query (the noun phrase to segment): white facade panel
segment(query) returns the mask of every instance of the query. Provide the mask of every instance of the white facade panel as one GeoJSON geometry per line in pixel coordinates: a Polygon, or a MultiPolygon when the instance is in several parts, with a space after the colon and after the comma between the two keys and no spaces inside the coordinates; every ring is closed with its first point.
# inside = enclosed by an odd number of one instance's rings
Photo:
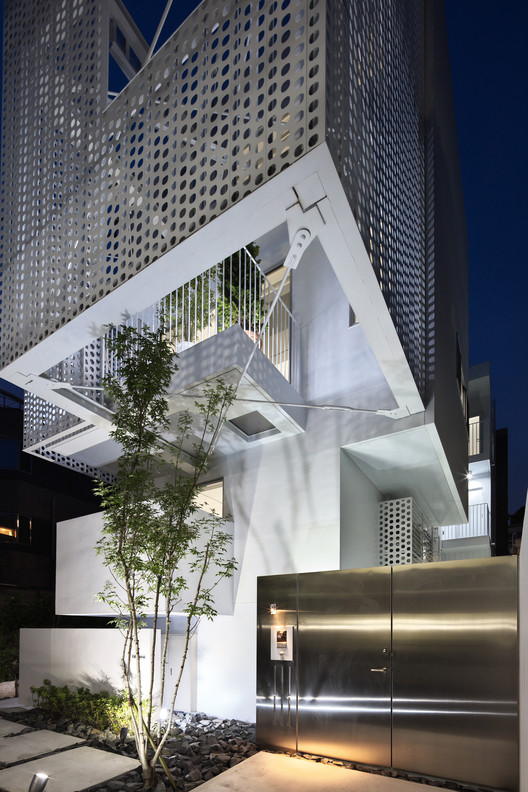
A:
{"type": "MultiPolygon", "coordinates": [[[[121,660],[123,639],[118,629],[82,629],[52,628],[48,629],[27,628],[20,630],[20,647],[21,667],[19,685],[19,694],[21,705],[31,705],[32,701],[31,686],[41,686],[44,679],[49,679],[55,685],[67,685],[73,689],[77,687],[86,687],[94,691],[121,692],[124,688],[121,660]]],[[[148,672],[152,631],[145,628],[140,637],[142,672],[145,679],[148,672]]],[[[159,686],[159,667],[155,677],[155,686],[159,686]]]]}

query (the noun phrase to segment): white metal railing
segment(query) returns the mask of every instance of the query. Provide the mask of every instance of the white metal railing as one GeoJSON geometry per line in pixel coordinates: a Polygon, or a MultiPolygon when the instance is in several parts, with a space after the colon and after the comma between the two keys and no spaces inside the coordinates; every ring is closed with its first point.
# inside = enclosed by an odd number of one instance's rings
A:
{"type": "Polygon", "coordinates": [[[469,522],[464,524],[447,526],[441,527],[442,539],[444,541],[454,539],[459,539],[470,538],[480,536],[490,536],[490,515],[489,508],[487,503],[474,504],[469,506],[468,513],[469,522]]]}
{"type": "MultiPolygon", "coordinates": [[[[212,267],[163,297],[157,302],[125,320],[123,324],[136,327],[149,326],[152,330],[164,325],[169,340],[178,353],[227,329],[238,323],[253,341],[257,341],[270,306],[276,294],[276,290],[259,266],[257,261],[247,248],[242,248],[222,262],[212,267]]],[[[258,341],[261,350],[288,381],[290,374],[290,327],[293,316],[285,303],[280,297],[258,341]]],[[[103,376],[116,373],[116,362],[107,344],[108,333],[103,340],[103,376]]]]}

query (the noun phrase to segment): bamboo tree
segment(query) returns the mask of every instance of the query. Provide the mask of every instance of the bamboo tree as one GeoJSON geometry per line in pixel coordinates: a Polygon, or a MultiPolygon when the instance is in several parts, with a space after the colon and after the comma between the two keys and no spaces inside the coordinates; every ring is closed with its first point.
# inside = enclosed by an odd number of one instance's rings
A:
{"type": "Polygon", "coordinates": [[[112,577],[99,596],[118,614],[115,620],[124,637],[121,661],[132,723],[146,788],[155,782],[155,765],[160,760],[174,786],[161,754],[169,730],[157,742],[153,734],[153,713],[161,707],[167,683],[165,672],[168,648],[170,617],[176,611],[185,613],[186,625],[180,669],[171,693],[171,712],[174,708],[194,629],[200,618],[215,617],[214,589],[220,580],[233,574],[236,562],[228,555],[230,536],[223,529],[224,520],[216,514],[206,515],[198,511],[197,502],[201,479],[211,460],[217,438],[233,396],[232,389],[222,384],[206,387],[195,414],[184,412],[178,416],[176,436],[170,443],[167,392],[171,379],[177,368],[171,347],[162,328],[157,331],[122,327],[111,334],[110,345],[117,359],[117,376],[105,379],[104,388],[115,407],[112,436],[122,447],[116,478],[111,484],[99,482],[95,485],[104,509],[103,536],[96,547],[112,577]],[[147,614],[154,616],[148,679],[143,677],[140,659],[140,636],[147,614]],[[154,678],[159,654],[161,658],[161,682],[158,697],[155,701],[154,678]],[[165,622],[164,638],[158,647],[158,628],[163,617],[165,622]]]}

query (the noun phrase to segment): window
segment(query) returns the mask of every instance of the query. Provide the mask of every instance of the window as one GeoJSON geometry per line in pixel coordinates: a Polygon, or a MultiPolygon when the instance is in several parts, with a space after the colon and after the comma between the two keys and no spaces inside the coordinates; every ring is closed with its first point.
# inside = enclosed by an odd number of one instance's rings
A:
{"type": "Polygon", "coordinates": [[[203,485],[202,491],[198,496],[196,500],[198,508],[209,513],[214,513],[220,516],[224,516],[223,501],[223,480],[220,480],[203,485]]]}
{"type": "Polygon", "coordinates": [[[124,34],[119,27],[119,26],[116,25],[116,42],[120,48],[123,52],[126,52],[126,39],[124,34]]]}
{"type": "Polygon", "coordinates": [[[481,429],[482,423],[479,416],[469,417],[469,446],[468,450],[469,456],[479,455],[482,451],[482,446],[481,429]]]}
{"type": "Polygon", "coordinates": [[[0,439],[0,468],[5,469],[20,469],[20,444],[17,440],[4,439],[0,439]]]}
{"type": "Polygon", "coordinates": [[[129,54],[128,58],[130,63],[137,72],[141,69],[141,62],[139,58],[133,49],[129,46],[129,54]]]}
{"type": "Polygon", "coordinates": [[[22,544],[31,544],[31,518],[24,515],[8,513],[0,513],[0,542],[16,542],[22,544]]]}

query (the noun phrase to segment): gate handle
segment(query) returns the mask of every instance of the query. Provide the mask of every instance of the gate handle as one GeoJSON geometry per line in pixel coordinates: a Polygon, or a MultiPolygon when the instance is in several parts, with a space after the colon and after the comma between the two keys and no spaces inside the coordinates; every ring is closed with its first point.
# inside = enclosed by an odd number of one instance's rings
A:
{"type": "Polygon", "coordinates": [[[370,671],[373,672],[387,673],[387,669],[386,667],[382,667],[380,668],[371,668],[370,671]]]}

